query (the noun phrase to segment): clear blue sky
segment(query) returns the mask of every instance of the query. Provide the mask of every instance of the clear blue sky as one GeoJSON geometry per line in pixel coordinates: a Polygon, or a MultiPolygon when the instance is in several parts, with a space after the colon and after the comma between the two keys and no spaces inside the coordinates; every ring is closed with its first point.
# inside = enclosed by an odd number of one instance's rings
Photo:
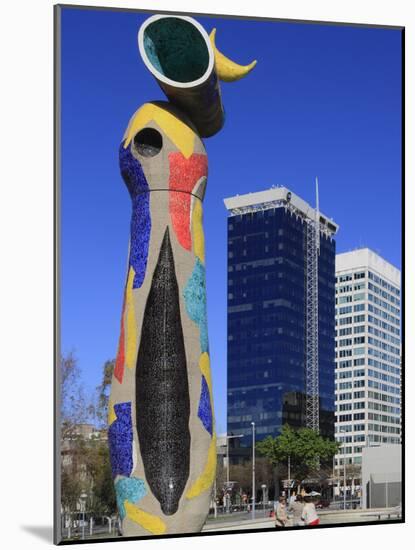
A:
{"type": "MultiPolygon", "coordinates": [[[[217,27],[216,45],[224,53],[243,65],[256,58],[259,64],[246,79],[232,84],[221,84],[227,117],[225,126],[219,134],[205,140],[209,161],[209,181],[204,206],[206,245],[209,335],[218,433],[226,432],[226,253],[227,245],[225,197],[267,189],[273,185],[284,185],[314,205],[314,177],[319,176],[321,210],[340,225],[336,251],[341,252],[360,246],[369,246],[399,268],[401,264],[401,34],[399,30],[226,19],[196,16],[207,31],[217,27]]],[[[138,55],[137,30],[148,14],[71,9],[63,9],[62,25],[62,353],[75,350],[87,389],[92,390],[100,381],[103,362],[116,356],[127,255],[131,207],[129,196],[118,169],[118,147],[129,118],[140,105],[149,100],[166,99],[138,55]]]]}

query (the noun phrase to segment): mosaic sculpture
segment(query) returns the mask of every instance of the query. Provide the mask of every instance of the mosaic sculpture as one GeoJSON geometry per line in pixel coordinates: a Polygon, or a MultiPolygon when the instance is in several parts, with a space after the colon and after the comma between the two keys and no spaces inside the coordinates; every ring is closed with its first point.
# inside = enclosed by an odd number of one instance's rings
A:
{"type": "Polygon", "coordinates": [[[132,201],[130,245],[121,321],[121,329],[109,403],[109,448],[118,508],[124,536],[153,535],[201,531],[208,513],[216,467],[216,440],[207,328],[204,241],[202,221],[202,206],[207,180],[207,156],[201,137],[212,136],[222,128],[224,117],[218,80],[233,81],[243,77],[254,67],[255,62],[245,67],[236,64],[219,53],[215,46],[215,30],[209,37],[198,22],[188,17],[158,16],[150,17],[141,27],[138,38],[140,52],[146,66],[156,79],[170,101],[145,103],[131,118],[119,149],[120,169],[132,201]]]}

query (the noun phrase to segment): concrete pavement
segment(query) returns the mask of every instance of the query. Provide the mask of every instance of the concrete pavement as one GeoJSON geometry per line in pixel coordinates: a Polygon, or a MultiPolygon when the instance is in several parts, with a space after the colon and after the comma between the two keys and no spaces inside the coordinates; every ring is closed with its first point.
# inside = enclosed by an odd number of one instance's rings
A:
{"type": "MultiPolygon", "coordinates": [[[[361,522],[375,522],[387,520],[394,521],[399,520],[397,508],[381,508],[383,509],[357,510],[346,510],[324,511],[318,512],[321,525],[336,524],[343,524],[361,522]]],[[[225,531],[257,529],[269,529],[274,527],[274,518],[266,518],[262,517],[254,520],[248,519],[233,521],[224,521],[223,519],[219,521],[209,521],[202,530],[202,532],[225,531]]]]}

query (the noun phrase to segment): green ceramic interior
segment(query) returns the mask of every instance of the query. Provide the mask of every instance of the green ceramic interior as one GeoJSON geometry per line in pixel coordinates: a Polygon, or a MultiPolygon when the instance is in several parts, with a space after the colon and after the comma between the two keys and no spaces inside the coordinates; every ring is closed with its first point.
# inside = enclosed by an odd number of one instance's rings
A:
{"type": "Polygon", "coordinates": [[[195,26],[185,20],[170,17],[157,20],[146,27],[143,39],[145,51],[149,60],[155,69],[168,78],[181,83],[192,82],[203,76],[207,69],[209,62],[209,53],[204,38],[195,26]]]}

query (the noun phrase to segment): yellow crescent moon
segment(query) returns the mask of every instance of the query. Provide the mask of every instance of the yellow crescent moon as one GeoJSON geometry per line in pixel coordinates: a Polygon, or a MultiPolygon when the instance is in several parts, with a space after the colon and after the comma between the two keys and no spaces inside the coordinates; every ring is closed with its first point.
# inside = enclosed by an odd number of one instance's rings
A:
{"type": "Polygon", "coordinates": [[[216,71],[219,79],[226,82],[234,82],[246,76],[254,68],[257,63],[256,59],[248,65],[244,66],[237,64],[225,56],[216,48],[215,41],[216,29],[214,28],[210,35],[210,41],[214,52],[216,71]]]}

